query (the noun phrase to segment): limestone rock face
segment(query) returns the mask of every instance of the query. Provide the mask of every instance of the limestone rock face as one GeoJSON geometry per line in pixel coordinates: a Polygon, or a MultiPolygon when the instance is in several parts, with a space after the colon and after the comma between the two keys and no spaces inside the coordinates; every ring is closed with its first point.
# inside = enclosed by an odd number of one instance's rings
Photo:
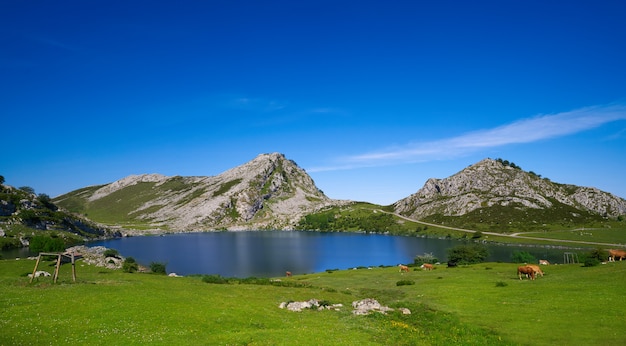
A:
{"type": "Polygon", "coordinates": [[[63,206],[65,200],[74,201],[78,198],[84,201],[89,207],[110,208],[114,205],[124,203],[129,218],[173,231],[189,231],[222,229],[231,230],[290,229],[305,215],[316,211],[326,206],[347,203],[346,201],[331,200],[318,189],[309,175],[294,162],[277,153],[259,155],[253,160],[224,172],[216,176],[170,177],[157,174],[133,175],[103,186],[78,190],[58,198],[56,202],[63,206]]]}
{"type": "Polygon", "coordinates": [[[551,208],[556,202],[578,209],[605,216],[612,217],[626,214],[626,200],[591,187],[581,187],[572,185],[558,184],[542,178],[533,173],[526,172],[517,167],[504,164],[500,160],[485,159],[445,179],[430,178],[420,190],[406,198],[400,200],[393,205],[396,212],[403,215],[419,219],[429,215],[438,214],[446,216],[456,216],[463,215],[478,209],[496,206],[514,206],[522,208],[545,209],[551,208]]]}

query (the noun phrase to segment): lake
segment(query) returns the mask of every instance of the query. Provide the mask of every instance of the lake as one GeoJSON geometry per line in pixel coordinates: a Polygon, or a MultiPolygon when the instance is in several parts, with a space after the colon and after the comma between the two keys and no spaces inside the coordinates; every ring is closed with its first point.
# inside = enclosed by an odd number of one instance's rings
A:
{"type": "MultiPolygon", "coordinates": [[[[103,246],[118,250],[122,256],[135,258],[138,263],[147,266],[152,262],[166,263],[167,273],[176,273],[180,275],[201,274],[217,274],[227,277],[270,277],[283,276],[286,270],[296,274],[322,272],[328,269],[344,269],[384,265],[411,264],[416,256],[431,253],[442,262],[447,261],[447,249],[463,243],[457,240],[358,233],[287,231],[246,231],[244,232],[216,232],[173,234],[158,236],[145,236],[114,239],[87,243],[88,246],[103,246]]],[[[539,259],[547,259],[552,263],[563,263],[563,253],[569,250],[541,247],[517,246],[487,244],[490,254],[488,261],[511,262],[512,251],[527,251],[539,259]]]]}

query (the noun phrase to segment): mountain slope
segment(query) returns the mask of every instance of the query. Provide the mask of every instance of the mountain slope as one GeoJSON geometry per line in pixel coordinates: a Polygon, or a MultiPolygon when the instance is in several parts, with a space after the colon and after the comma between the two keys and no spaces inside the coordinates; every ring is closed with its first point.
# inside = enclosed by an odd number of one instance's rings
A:
{"type": "Polygon", "coordinates": [[[507,222],[549,223],[561,220],[576,220],[586,221],[608,217],[614,218],[626,214],[626,200],[595,188],[558,184],[542,178],[531,172],[525,172],[513,164],[500,160],[485,159],[445,179],[429,179],[419,191],[393,204],[395,212],[408,217],[419,219],[440,220],[446,219],[462,219],[461,223],[500,223],[507,222]]]}
{"type": "Polygon", "coordinates": [[[255,229],[290,229],[303,216],[326,206],[345,203],[329,199],[316,186],[306,172],[281,154],[261,154],[251,161],[214,177],[168,177],[156,174],[130,176],[110,184],[77,190],[56,198],[58,204],[73,211],[86,214],[92,219],[103,223],[129,225],[142,225],[146,227],[157,227],[175,231],[226,229],[232,230],[255,229]]]}
{"type": "Polygon", "coordinates": [[[8,185],[0,184],[0,250],[23,247],[30,244],[33,251],[61,251],[67,246],[87,240],[114,237],[120,234],[105,227],[98,225],[83,217],[75,215],[57,207],[47,195],[43,194],[36,195],[32,189],[27,187],[17,188],[8,185]],[[33,239],[38,242],[39,246],[32,246],[33,239]]]}

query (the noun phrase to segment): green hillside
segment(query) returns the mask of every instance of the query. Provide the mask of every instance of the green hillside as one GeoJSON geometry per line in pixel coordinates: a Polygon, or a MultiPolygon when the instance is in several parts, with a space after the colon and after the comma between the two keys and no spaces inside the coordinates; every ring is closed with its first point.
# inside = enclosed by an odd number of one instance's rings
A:
{"type": "MultiPolygon", "coordinates": [[[[115,232],[90,220],[58,207],[47,194],[36,194],[32,188],[28,187],[15,188],[8,185],[0,184],[0,249],[10,249],[29,245],[32,251],[61,251],[70,246],[86,240],[117,236],[115,232]]],[[[4,178],[0,177],[0,181],[4,182],[4,178]]]]}

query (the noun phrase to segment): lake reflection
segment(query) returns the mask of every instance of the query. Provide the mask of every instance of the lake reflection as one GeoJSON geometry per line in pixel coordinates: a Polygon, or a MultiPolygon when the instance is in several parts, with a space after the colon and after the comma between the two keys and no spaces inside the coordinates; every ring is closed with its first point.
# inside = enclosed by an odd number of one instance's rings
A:
{"type": "MultiPolygon", "coordinates": [[[[446,260],[448,248],[461,244],[457,240],[424,238],[355,233],[331,233],[292,231],[249,231],[247,232],[217,232],[176,234],[160,236],[147,236],[116,239],[89,243],[88,246],[103,246],[116,249],[125,257],[134,257],[140,264],[148,266],[152,261],[166,263],[168,272],[174,272],[180,275],[201,274],[217,274],[227,277],[268,277],[283,276],[286,270],[296,274],[321,272],[327,269],[345,269],[362,266],[396,265],[412,263],[416,255],[431,253],[442,262],[446,260]]],[[[499,245],[488,245],[490,253],[489,261],[510,261],[512,252],[516,250],[529,252],[539,258],[555,262],[563,255],[563,250],[499,245]]]]}

